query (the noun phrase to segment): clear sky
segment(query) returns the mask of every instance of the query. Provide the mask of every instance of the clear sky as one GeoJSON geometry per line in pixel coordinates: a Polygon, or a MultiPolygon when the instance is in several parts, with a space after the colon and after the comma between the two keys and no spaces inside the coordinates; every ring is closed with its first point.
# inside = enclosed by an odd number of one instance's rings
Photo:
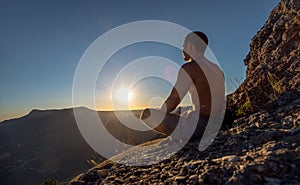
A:
{"type": "MultiPolygon", "coordinates": [[[[209,45],[225,73],[227,89],[227,93],[234,91],[236,87],[232,79],[245,77],[245,68],[243,60],[248,52],[250,40],[263,25],[273,8],[278,4],[279,0],[271,1],[254,0],[248,1],[229,0],[225,1],[218,0],[180,1],[161,1],[157,0],[147,1],[138,0],[126,1],[79,1],[75,0],[71,1],[29,1],[1,0],[0,13],[0,81],[1,85],[0,102],[0,120],[24,115],[34,108],[43,109],[72,107],[72,86],[74,73],[83,53],[92,42],[104,33],[120,25],[134,21],[145,20],[160,20],[169,21],[183,26],[191,30],[199,30],[205,32],[208,36],[210,41],[209,45]]],[[[153,43],[149,43],[142,45],[136,45],[130,48],[125,48],[123,54],[131,54],[119,67],[133,59],[149,55],[161,55],[176,61],[179,65],[183,63],[180,52],[174,52],[170,47],[160,51],[170,50],[169,55],[149,49],[164,47],[153,43]]],[[[157,90],[153,81],[148,83],[154,90],[147,95],[151,97],[157,90]]],[[[168,94],[168,88],[162,88],[161,93],[168,94]]],[[[122,50],[121,52],[114,58],[122,58],[122,50]]],[[[113,69],[108,67],[107,72],[111,74],[113,69]]],[[[99,83],[104,79],[99,78],[99,83]]],[[[142,88],[143,84],[138,85],[142,88]]]]}

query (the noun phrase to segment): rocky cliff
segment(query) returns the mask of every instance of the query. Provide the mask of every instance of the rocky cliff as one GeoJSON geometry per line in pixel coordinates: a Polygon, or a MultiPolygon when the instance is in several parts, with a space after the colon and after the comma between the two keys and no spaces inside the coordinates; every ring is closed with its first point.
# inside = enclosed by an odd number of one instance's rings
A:
{"type": "Polygon", "coordinates": [[[282,0],[274,9],[271,13],[267,21],[254,37],[250,44],[250,51],[243,62],[247,66],[246,79],[234,93],[228,97],[229,106],[236,110],[237,116],[242,116],[267,108],[268,104],[274,101],[283,93],[292,90],[299,90],[300,88],[300,35],[300,0],[282,0]]]}
{"type": "MultiPolygon", "coordinates": [[[[253,38],[250,45],[250,51],[244,61],[247,68],[247,74],[246,79],[236,91],[228,97],[229,106],[236,114],[239,119],[234,120],[232,128],[220,131],[218,135],[210,146],[201,153],[197,148],[199,141],[190,142],[173,156],[157,164],[139,167],[134,167],[124,164],[118,164],[109,160],[84,173],[73,179],[69,184],[76,185],[99,184],[300,184],[300,72],[299,60],[300,42],[300,0],[282,0],[271,13],[267,21],[258,33],[253,38]]],[[[158,145],[149,142],[148,147],[142,151],[133,149],[114,158],[129,164],[134,160],[150,160],[154,157],[161,157],[157,151],[162,151],[171,146],[178,144],[170,139],[158,145]]]]}

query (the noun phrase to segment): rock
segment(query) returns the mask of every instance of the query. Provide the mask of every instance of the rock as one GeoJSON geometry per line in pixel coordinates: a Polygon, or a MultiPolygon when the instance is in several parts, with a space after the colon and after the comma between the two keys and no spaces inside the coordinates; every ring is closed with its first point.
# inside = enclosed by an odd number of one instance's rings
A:
{"type": "Polygon", "coordinates": [[[112,176],[108,176],[106,179],[106,180],[111,181],[115,180],[117,178],[116,175],[110,175],[112,176]]]}
{"type": "Polygon", "coordinates": [[[282,182],[280,179],[268,177],[264,177],[265,181],[266,181],[265,185],[280,185],[282,182]]]}
{"type": "Polygon", "coordinates": [[[240,157],[233,155],[229,156],[225,156],[221,158],[222,161],[235,162],[240,162],[241,161],[240,157]]]}
{"type": "Polygon", "coordinates": [[[94,181],[100,178],[100,177],[97,172],[98,171],[91,171],[84,173],[80,178],[79,180],[87,182],[94,181]]]}
{"type": "Polygon", "coordinates": [[[251,184],[262,184],[263,182],[263,181],[262,177],[258,174],[250,174],[250,180],[251,184]]]}
{"type": "Polygon", "coordinates": [[[275,131],[277,130],[273,131],[265,130],[265,131],[261,133],[255,137],[251,138],[250,141],[252,143],[256,145],[259,145],[265,143],[269,141],[276,140],[278,140],[278,138],[282,137],[282,133],[279,131],[275,131]]]}
{"type": "MultiPolygon", "coordinates": [[[[243,62],[247,66],[246,79],[236,91],[227,98],[228,104],[228,109],[239,110],[239,116],[255,112],[261,109],[264,109],[268,103],[276,100],[282,94],[289,91],[299,91],[300,87],[299,73],[300,45],[299,43],[300,37],[299,33],[300,29],[299,22],[300,18],[299,9],[299,0],[282,0],[278,5],[271,13],[267,21],[261,29],[252,39],[250,45],[250,51],[243,62]]],[[[292,97],[294,96],[285,96],[285,98],[292,97]]],[[[278,101],[279,105],[283,105],[278,101]]],[[[285,100],[280,102],[286,102],[285,100]]]]}
{"type": "Polygon", "coordinates": [[[105,177],[109,174],[109,170],[105,169],[103,170],[99,170],[97,171],[98,177],[102,177],[101,178],[105,177]]]}
{"type": "Polygon", "coordinates": [[[220,184],[221,181],[219,177],[219,174],[215,173],[211,173],[213,174],[208,175],[210,174],[205,174],[202,176],[201,177],[202,180],[200,181],[203,181],[203,184],[220,184]]]}
{"type": "Polygon", "coordinates": [[[141,174],[145,173],[145,170],[136,170],[138,171],[134,171],[134,175],[136,176],[140,176],[141,174]]]}
{"type": "Polygon", "coordinates": [[[190,170],[194,170],[202,166],[205,162],[204,160],[195,160],[197,161],[192,161],[185,166],[186,168],[190,170]]]}
{"type": "Polygon", "coordinates": [[[174,178],[175,182],[176,182],[180,184],[185,184],[186,182],[186,177],[184,176],[177,176],[174,178]]]}
{"type": "Polygon", "coordinates": [[[113,180],[114,184],[123,184],[125,183],[121,180],[123,179],[117,178],[113,180]]]}
{"type": "Polygon", "coordinates": [[[295,128],[297,129],[292,129],[290,133],[292,134],[290,135],[295,135],[300,133],[300,128],[295,128]]]}
{"type": "Polygon", "coordinates": [[[128,178],[129,182],[132,182],[130,183],[135,182],[136,182],[138,178],[135,176],[131,176],[128,178]]]}
{"type": "Polygon", "coordinates": [[[150,174],[153,174],[160,173],[160,170],[159,169],[155,169],[151,171],[150,174]]]}
{"type": "Polygon", "coordinates": [[[188,178],[191,185],[192,184],[196,184],[198,181],[198,176],[196,175],[192,175],[188,178]]]}

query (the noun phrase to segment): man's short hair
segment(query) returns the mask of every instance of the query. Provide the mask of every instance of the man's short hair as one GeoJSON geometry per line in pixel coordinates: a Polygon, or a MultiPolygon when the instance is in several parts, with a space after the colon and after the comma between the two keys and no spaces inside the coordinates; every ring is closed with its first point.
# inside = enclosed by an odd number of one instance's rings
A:
{"type": "Polygon", "coordinates": [[[205,52],[206,48],[208,44],[208,37],[202,32],[198,31],[194,31],[190,33],[185,37],[185,42],[193,44],[196,48],[203,52],[205,52]],[[201,40],[198,39],[200,38],[201,40]]]}

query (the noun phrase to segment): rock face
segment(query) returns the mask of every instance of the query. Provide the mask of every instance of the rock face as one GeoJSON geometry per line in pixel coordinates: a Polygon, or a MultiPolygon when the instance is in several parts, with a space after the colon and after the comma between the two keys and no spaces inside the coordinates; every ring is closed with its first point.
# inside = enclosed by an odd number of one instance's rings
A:
{"type": "Polygon", "coordinates": [[[234,93],[228,97],[229,106],[233,107],[237,112],[238,116],[242,116],[260,110],[264,109],[267,104],[275,100],[284,92],[291,90],[300,90],[300,7],[300,0],[282,0],[274,9],[266,22],[259,32],[253,38],[250,45],[250,51],[243,62],[247,66],[246,79],[234,93]]]}
{"type": "Polygon", "coordinates": [[[178,145],[176,141],[170,140],[159,145],[149,144],[148,148],[140,151],[134,149],[114,157],[124,164],[118,164],[108,160],[74,179],[69,183],[73,185],[102,184],[234,184],[271,184],[300,184],[300,67],[299,63],[300,53],[300,0],[282,0],[272,12],[266,23],[252,40],[249,53],[244,61],[247,68],[247,78],[233,94],[228,97],[229,107],[236,111],[239,119],[234,120],[232,128],[220,131],[218,135],[207,149],[201,153],[198,149],[199,141],[190,142],[174,155],[159,163],[146,166],[136,167],[128,165],[135,160],[151,161],[152,158],[160,157],[166,148],[178,145]]]}

